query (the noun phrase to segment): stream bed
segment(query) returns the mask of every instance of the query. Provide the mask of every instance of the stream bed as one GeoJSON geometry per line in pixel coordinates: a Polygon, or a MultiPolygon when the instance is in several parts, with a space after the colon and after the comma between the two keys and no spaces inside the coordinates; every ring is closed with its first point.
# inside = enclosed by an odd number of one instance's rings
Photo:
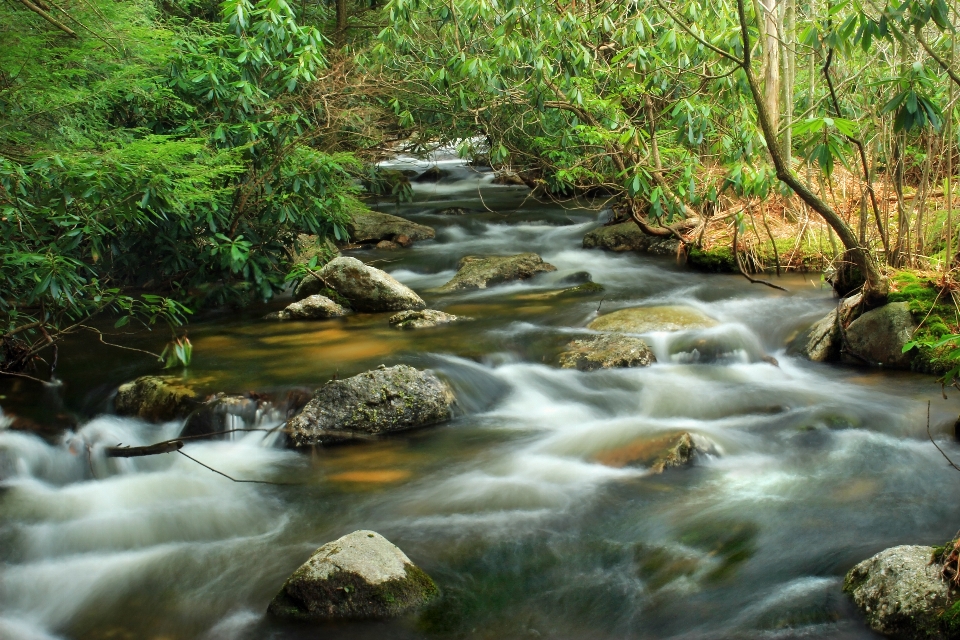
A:
{"type": "MultiPolygon", "coordinates": [[[[0,388],[2,410],[46,422],[74,422],[59,436],[0,429],[0,638],[12,640],[547,638],[874,638],[841,590],[843,574],[857,562],[893,544],[942,544],[960,528],[951,496],[960,480],[927,438],[927,402],[931,403],[931,432],[948,454],[960,460],[953,432],[960,405],[954,392],[945,400],[932,376],[814,364],[787,353],[788,341],[837,304],[815,273],[780,277],[785,294],[736,276],[698,273],[676,265],[673,258],[583,250],[580,241],[606,215],[586,207],[536,202],[525,187],[493,185],[492,174],[449,158],[437,164],[450,174],[435,184],[415,184],[414,202],[377,208],[437,228],[437,237],[406,250],[364,249],[346,252],[390,273],[422,295],[430,307],[474,319],[427,330],[398,332],[387,324],[388,314],[359,314],[338,320],[273,323],[260,318],[279,305],[200,319],[188,327],[195,354],[187,379],[205,391],[278,391],[310,388],[384,364],[404,363],[437,371],[457,391],[458,417],[451,423],[373,442],[300,453],[283,448],[280,434],[248,433],[227,440],[188,443],[184,452],[236,478],[270,480],[278,485],[234,483],[179,455],[123,460],[103,458],[103,446],[149,444],[178,435],[180,422],[156,425],[110,414],[111,395],[119,383],[157,371],[147,357],[86,341],[62,350],[57,387],[5,380],[0,388]],[[281,623],[266,616],[266,607],[287,576],[320,545],[357,529],[378,530],[435,579],[444,595],[424,611],[399,620],[312,625],[281,623]],[[557,368],[556,355],[599,314],[632,305],[692,305],[720,322],[710,330],[645,336],[659,361],[651,367],[587,372],[557,368]],[[559,269],[529,281],[443,295],[428,291],[451,279],[461,256],[532,252],[559,269]],[[619,453],[657,436],[686,431],[710,441],[713,451],[691,467],[654,475],[642,466],[623,465],[619,453]],[[575,299],[550,295],[566,276],[583,271],[606,291],[575,299]],[[450,207],[468,209],[463,215],[439,214],[450,207]]],[[[160,330],[139,336],[138,346],[159,347],[166,338],[160,330]]],[[[394,165],[422,170],[429,164],[400,158],[394,165]]],[[[282,419],[267,413],[258,425],[276,427],[282,419]]]]}

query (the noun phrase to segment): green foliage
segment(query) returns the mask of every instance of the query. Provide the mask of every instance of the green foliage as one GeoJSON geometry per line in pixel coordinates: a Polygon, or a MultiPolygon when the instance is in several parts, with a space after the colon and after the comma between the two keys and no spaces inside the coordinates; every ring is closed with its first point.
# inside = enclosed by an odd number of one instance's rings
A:
{"type": "MultiPolygon", "coordinates": [[[[348,211],[358,205],[353,180],[363,167],[353,154],[323,152],[312,146],[314,124],[321,116],[310,88],[324,68],[323,38],[316,28],[301,26],[286,0],[226,0],[215,20],[163,18],[149,2],[110,3],[96,0],[70,9],[73,16],[110,38],[65,38],[31,12],[7,7],[0,10],[5,45],[0,52],[0,239],[5,249],[0,261],[0,317],[5,331],[29,340],[104,310],[121,314],[121,325],[134,317],[149,324],[161,319],[173,325],[182,324],[189,307],[266,299],[284,287],[295,240],[302,233],[345,240],[348,211]]],[[[180,3],[175,10],[210,17],[209,4],[180,3]]],[[[189,342],[167,349],[177,362],[189,362],[189,342]]]]}

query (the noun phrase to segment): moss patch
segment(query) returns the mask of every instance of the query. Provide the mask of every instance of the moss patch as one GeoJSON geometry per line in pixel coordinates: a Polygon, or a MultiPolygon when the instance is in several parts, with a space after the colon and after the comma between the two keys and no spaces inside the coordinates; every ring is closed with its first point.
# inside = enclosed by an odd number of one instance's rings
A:
{"type": "MultiPolygon", "coordinates": [[[[919,327],[914,335],[914,339],[921,342],[935,341],[947,335],[960,331],[960,320],[950,292],[942,290],[937,281],[937,276],[908,271],[899,271],[891,277],[892,290],[889,297],[889,302],[906,302],[919,327]]],[[[937,349],[921,346],[911,365],[911,369],[922,372],[933,373],[942,373],[951,368],[944,355],[952,348],[948,346],[937,349]]]]}
{"type": "Polygon", "coordinates": [[[734,272],[738,271],[738,267],[730,247],[726,246],[721,246],[708,249],[692,248],[688,255],[688,263],[696,268],[711,272],[734,272]]]}

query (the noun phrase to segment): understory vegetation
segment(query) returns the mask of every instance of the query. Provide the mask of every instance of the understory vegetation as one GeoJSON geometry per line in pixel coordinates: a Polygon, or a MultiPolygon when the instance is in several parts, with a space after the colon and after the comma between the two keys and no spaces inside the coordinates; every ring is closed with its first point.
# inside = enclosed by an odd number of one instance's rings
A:
{"type": "Polygon", "coordinates": [[[269,0],[129,0],[10,0],[0,7],[0,260],[3,370],[20,371],[62,336],[104,311],[122,323],[181,325],[192,310],[268,299],[305,272],[294,260],[303,236],[318,244],[346,241],[351,212],[362,210],[363,190],[403,197],[403,187],[377,171],[374,162],[397,139],[415,150],[431,144],[456,143],[463,155],[523,179],[542,198],[590,197],[651,234],[680,240],[680,254],[702,268],[717,270],[828,270],[839,292],[862,290],[867,307],[908,298],[923,328],[916,338],[928,348],[957,332],[955,271],[958,247],[954,210],[957,143],[954,113],[960,78],[956,49],[957,8],[943,0],[686,1],[340,0],[314,4],[269,0]]]}

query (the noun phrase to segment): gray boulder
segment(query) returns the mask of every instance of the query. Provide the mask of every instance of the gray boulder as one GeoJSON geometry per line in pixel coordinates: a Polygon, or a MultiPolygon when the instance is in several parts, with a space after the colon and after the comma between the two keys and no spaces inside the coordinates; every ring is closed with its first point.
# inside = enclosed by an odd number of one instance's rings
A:
{"type": "Polygon", "coordinates": [[[405,236],[413,241],[435,238],[435,230],[430,227],[412,222],[401,217],[374,211],[360,211],[352,214],[352,219],[348,226],[351,240],[357,243],[378,243],[382,241],[393,241],[400,236],[405,236]]]}
{"type": "Polygon", "coordinates": [[[583,371],[592,371],[603,368],[644,367],[656,362],[656,358],[646,343],[638,338],[613,333],[580,340],[571,341],[568,346],[568,351],[560,354],[559,359],[562,368],[573,368],[583,371]]]}
{"type": "Polygon", "coordinates": [[[143,376],[118,388],[114,403],[116,414],[134,416],[149,421],[157,422],[173,420],[185,417],[200,405],[201,400],[197,393],[175,377],[169,376],[143,376]]]}
{"type": "Polygon", "coordinates": [[[438,289],[442,292],[471,289],[484,289],[504,282],[528,279],[540,273],[556,271],[556,267],[543,261],[541,257],[535,253],[524,253],[510,256],[491,256],[487,257],[467,256],[461,259],[457,272],[451,280],[438,289]]]}
{"type": "Polygon", "coordinates": [[[883,635],[906,640],[946,638],[952,635],[946,633],[941,615],[950,603],[949,586],[940,574],[941,565],[931,563],[933,548],[923,546],[897,546],[883,551],[855,566],[846,576],[843,587],[863,613],[870,628],[883,635]]]}
{"type": "Polygon", "coordinates": [[[912,352],[903,353],[903,346],[912,339],[917,326],[907,302],[893,302],[869,311],[850,323],[846,330],[847,350],[857,355],[852,357],[845,354],[845,358],[852,362],[860,360],[873,365],[895,368],[909,368],[913,356],[912,352]]]}
{"type": "Polygon", "coordinates": [[[625,308],[600,316],[589,323],[588,328],[600,331],[612,331],[630,333],[645,333],[655,331],[674,331],[707,328],[717,325],[717,321],[692,307],[677,305],[625,308]]]}
{"type": "Polygon", "coordinates": [[[298,415],[287,422],[287,432],[294,448],[359,439],[436,424],[450,419],[455,396],[449,386],[432,373],[404,365],[388,368],[383,367],[342,380],[331,381],[321,387],[298,415]]]}
{"type": "MultiPolygon", "coordinates": [[[[795,346],[799,346],[799,352],[812,361],[821,362],[835,361],[839,359],[842,345],[842,341],[837,320],[838,309],[834,308],[825,317],[815,323],[811,328],[801,335],[795,346]]],[[[858,294],[840,302],[838,307],[844,321],[848,321],[859,305],[862,297],[858,294]]]]}
{"type": "Polygon", "coordinates": [[[359,260],[349,257],[338,257],[327,264],[318,273],[320,280],[313,276],[306,277],[295,292],[295,297],[301,299],[313,294],[319,289],[328,287],[335,291],[347,301],[354,310],[367,312],[396,311],[411,309],[421,309],[426,306],[424,302],[417,294],[385,272],[366,265],[359,260]]]}
{"type": "Polygon", "coordinates": [[[350,314],[349,310],[323,295],[315,294],[289,305],[284,309],[267,315],[265,318],[271,320],[314,320],[340,317],[350,314]]]}
{"type": "Polygon", "coordinates": [[[520,175],[515,172],[506,170],[496,172],[492,182],[494,184],[512,186],[527,186],[527,184],[520,175]]]}
{"type": "Polygon", "coordinates": [[[424,309],[422,310],[413,310],[403,311],[389,318],[390,325],[397,329],[417,329],[432,328],[440,325],[468,319],[463,317],[458,316],[431,309],[424,309]]]}
{"type": "Polygon", "coordinates": [[[412,562],[400,549],[376,532],[361,529],[322,546],[299,568],[289,577],[269,606],[268,612],[278,617],[301,620],[373,619],[396,617],[420,607],[440,594],[433,580],[412,562]]]}

